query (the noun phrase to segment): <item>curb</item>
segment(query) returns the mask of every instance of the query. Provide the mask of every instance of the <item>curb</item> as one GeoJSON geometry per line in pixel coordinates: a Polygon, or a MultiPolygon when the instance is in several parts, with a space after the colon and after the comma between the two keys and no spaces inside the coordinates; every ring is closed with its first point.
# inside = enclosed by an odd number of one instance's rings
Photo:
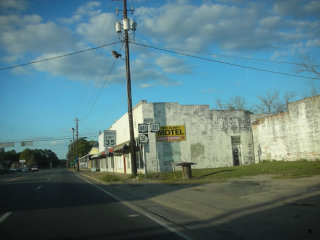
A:
{"type": "Polygon", "coordinates": [[[87,178],[91,179],[93,181],[101,184],[105,186],[106,186],[110,185],[100,180],[95,178],[87,175],[80,172],[75,172],[76,174],[75,175],[84,180],[106,194],[125,205],[126,206],[139,213],[145,216],[164,227],[170,231],[176,234],[186,240],[194,240],[190,237],[183,233],[184,232],[188,231],[188,230],[176,225],[172,222],[169,221],[163,217],[147,210],[141,207],[126,200],[119,196],[114,194],[107,190],[102,188],[91,182],[86,179],[87,178]]]}

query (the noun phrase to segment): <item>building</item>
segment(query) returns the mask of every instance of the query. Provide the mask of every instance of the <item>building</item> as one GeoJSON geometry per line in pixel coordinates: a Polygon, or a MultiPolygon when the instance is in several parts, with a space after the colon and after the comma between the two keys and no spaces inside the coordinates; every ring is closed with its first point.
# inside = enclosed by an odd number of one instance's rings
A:
{"type": "MultiPolygon", "coordinates": [[[[317,96],[288,104],[288,112],[272,115],[258,115],[242,110],[210,110],[209,105],[180,105],[176,103],[149,103],[144,100],[138,103],[133,109],[133,117],[136,148],[138,173],[172,171],[176,168],[176,163],[183,162],[192,162],[197,163],[192,168],[212,168],[252,164],[265,160],[295,160],[304,159],[311,160],[320,159],[320,96],[317,96]],[[143,135],[148,138],[148,143],[140,143],[138,126],[143,123],[149,124],[149,131],[143,135]],[[156,133],[150,131],[151,123],[159,123],[160,131],[156,133]]],[[[104,144],[104,132],[99,137],[99,164],[101,171],[127,173],[131,173],[131,161],[129,151],[129,131],[128,116],[126,113],[107,130],[115,133],[116,146],[105,149],[104,144]]]]}
{"type": "Polygon", "coordinates": [[[301,100],[289,103],[287,112],[268,116],[258,119],[252,123],[252,127],[255,150],[255,163],[264,160],[282,160],[286,161],[309,160],[320,160],[320,95],[309,98],[306,98],[301,100]]]}

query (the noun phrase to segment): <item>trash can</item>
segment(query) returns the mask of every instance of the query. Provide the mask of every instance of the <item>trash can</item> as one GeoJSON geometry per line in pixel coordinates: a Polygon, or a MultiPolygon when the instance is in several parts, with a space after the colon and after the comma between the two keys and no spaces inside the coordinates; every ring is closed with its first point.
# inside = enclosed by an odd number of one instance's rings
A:
{"type": "Polygon", "coordinates": [[[183,165],[182,168],[182,178],[185,179],[191,179],[192,177],[191,165],[187,164],[185,165],[183,165]]]}
{"type": "Polygon", "coordinates": [[[182,178],[185,179],[190,179],[192,178],[192,174],[191,165],[195,165],[197,163],[187,162],[181,162],[183,163],[178,163],[177,166],[181,166],[182,168],[182,178]]]}

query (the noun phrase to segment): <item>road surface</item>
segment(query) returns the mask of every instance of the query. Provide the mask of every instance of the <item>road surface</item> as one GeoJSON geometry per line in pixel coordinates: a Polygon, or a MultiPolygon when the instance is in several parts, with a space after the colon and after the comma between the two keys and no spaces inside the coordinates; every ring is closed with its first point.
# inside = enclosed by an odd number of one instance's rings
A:
{"type": "Polygon", "coordinates": [[[84,179],[76,173],[63,169],[49,169],[36,172],[5,174],[0,176],[0,233],[1,239],[7,240],[12,239],[76,239],[78,240],[105,239],[184,239],[182,237],[144,215],[129,208],[108,195],[98,186],[91,183],[84,179]]]}

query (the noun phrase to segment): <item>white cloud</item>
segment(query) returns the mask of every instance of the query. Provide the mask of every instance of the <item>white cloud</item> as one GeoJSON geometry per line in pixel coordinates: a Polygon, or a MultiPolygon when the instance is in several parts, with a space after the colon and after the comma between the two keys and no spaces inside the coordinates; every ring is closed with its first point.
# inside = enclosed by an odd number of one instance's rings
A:
{"type": "Polygon", "coordinates": [[[100,7],[101,3],[99,2],[95,2],[95,1],[93,2],[88,2],[87,4],[79,6],[71,18],[63,18],[59,19],[61,23],[62,22],[65,23],[70,24],[83,20],[84,17],[88,16],[92,17],[97,15],[101,13],[101,10],[95,8],[100,7]]]}
{"type": "Polygon", "coordinates": [[[76,44],[77,40],[70,30],[66,28],[62,28],[51,22],[46,23],[28,24],[21,28],[15,29],[10,31],[6,31],[1,34],[0,41],[1,45],[6,49],[6,51],[12,54],[17,54],[23,52],[38,52],[38,53],[59,51],[69,49],[73,49],[75,44],[76,44]]]}
{"type": "MultiPolygon", "coordinates": [[[[181,48],[199,51],[207,50],[211,47],[215,47],[223,50],[232,50],[243,51],[260,50],[289,47],[297,41],[308,41],[320,32],[314,30],[320,28],[320,22],[313,19],[305,19],[301,22],[283,15],[284,13],[293,15],[298,13],[293,9],[284,12],[286,4],[279,4],[283,1],[277,1],[271,12],[270,3],[255,2],[247,1],[237,2],[237,5],[228,5],[228,1],[223,1],[219,4],[208,1],[204,1],[197,5],[192,1],[174,1],[166,4],[159,8],[139,8],[141,31],[147,36],[156,44],[164,43],[170,47],[175,48],[181,48]],[[299,27],[303,24],[306,25],[306,28],[299,27]]],[[[304,16],[311,12],[311,6],[317,9],[318,4],[314,1],[302,1],[308,3],[303,6],[303,12],[304,16]]],[[[313,16],[318,17],[320,12],[313,11],[313,16]]]]}
{"type": "Polygon", "coordinates": [[[316,39],[308,41],[306,45],[308,46],[306,47],[320,47],[320,39],[316,39]]]}
{"type": "Polygon", "coordinates": [[[156,59],[156,64],[160,67],[161,67],[163,71],[167,73],[184,74],[191,73],[192,71],[192,67],[186,64],[186,62],[182,60],[175,57],[170,56],[166,55],[162,55],[156,59]]]}
{"type": "MultiPolygon", "coordinates": [[[[44,62],[40,63],[34,65],[35,69],[39,71],[43,71],[51,73],[54,76],[61,76],[66,77],[73,80],[84,81],[97,81],[102,80],[106,78],[107,71],[112,63],[112,59],[106,58],[102,55],[98,55],[94,52],[88,52],[58,59],[44,62]]],[[[61,52],[60,53],[48,54],[43,55],[38,59],[50,58],[58,55],[62,55],[65,53],[61,52]]]]}
{"type": "Polygon", "coordinates": [[[318,1],[297,0],[282,0],[280,1],[276,1],[274,5],[273,6],[273,12],[280,15],[288,16],[292,18],[297,18],[314,17],[319,19],[320,15],[320,2],[318,1]]]}
{"type": "Polygon", "coordinates": [[[81,34],[84,38],[91,42],[96,43],[99,41],[108,42],[112,42],[118,39],[114,28],[116,20],[115,18],[115,14],[105,13],[90,18],[88,22],[79,24],[76,29],[77,33],[81,34]]]}
{"type": "Polygon", "coordinates": [[[1,0],[0,3],[0,8],[2,11],[5,10],[15,10],[22,11],[26,9],[28,5],[27,1],[23,0],[1,0]]]}

